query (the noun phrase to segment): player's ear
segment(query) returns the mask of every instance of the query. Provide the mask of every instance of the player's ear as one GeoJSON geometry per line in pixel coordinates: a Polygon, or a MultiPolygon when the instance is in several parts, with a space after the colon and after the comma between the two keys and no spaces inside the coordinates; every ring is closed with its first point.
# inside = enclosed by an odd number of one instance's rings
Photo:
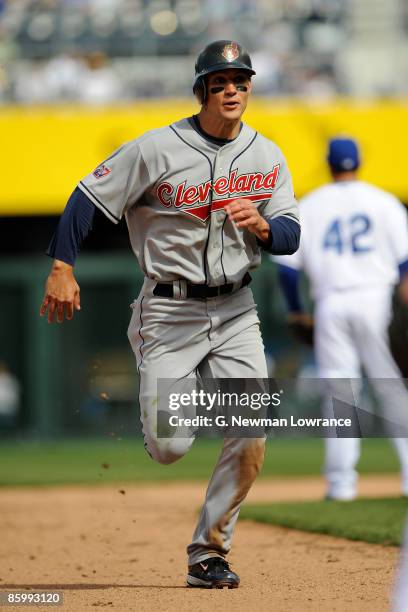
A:
{"type": "Polygon", "coordinates": [[[194,92],[195,94],[195,96],[199,104],[202,106],[204,102],[203,97],[202,91],[198,89],[194,92]]]}
{"type": "Polygon", "coordinates": [[[206,89],[207,89],[205,77],[201,77],[195,85],[194,89],[193,90],[196,97],[200,105],[203,105],[205,101],[206,95],[206,89]]]}

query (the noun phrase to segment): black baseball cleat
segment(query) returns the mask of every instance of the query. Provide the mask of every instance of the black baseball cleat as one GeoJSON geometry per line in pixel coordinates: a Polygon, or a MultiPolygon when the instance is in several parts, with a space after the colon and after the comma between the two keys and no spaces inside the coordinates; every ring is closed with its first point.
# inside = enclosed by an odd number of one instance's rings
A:
{"type": "Polygon", "coordinates": [[[240,580],[238,575],[230,570],[229,565],[222,557],[211,557],[189,567],[187,579],[187,586],[191,587],[206,588],[238,588],[240,580]]]}

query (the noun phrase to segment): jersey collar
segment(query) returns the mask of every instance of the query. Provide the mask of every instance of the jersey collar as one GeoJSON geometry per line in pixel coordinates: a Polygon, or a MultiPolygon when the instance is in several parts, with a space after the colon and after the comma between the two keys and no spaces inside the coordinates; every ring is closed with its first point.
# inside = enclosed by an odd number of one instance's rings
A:
{"type": "Polygon", "coordinates": [[[240,150],[245,148],[251,141],[256,133],[254,129],[241,122],[241,131],[235,139],[226,141],[224,144],[213,142],[213,137],[210,139],[197,130],[192,117],[188,117],[176,122],[171,125],[172,129],[187,143],[194,148],[196,148],[208,153],[213,153],[221,150],[228,150],[232,148],[240,150]]]}
{"type": "MultiPolygon", "coordinates": [[[[194,115],[188,119],[193,128],[205,139],[210,142],[219,146],[223,146],[232,142],[236,140],[237,137],[233,139],[220,138],[212,136],[203,130],[199,120],[198,115],[194,115]]],[[[239,132],[241,132],[243,125],[241,121],[239,132]]]]}

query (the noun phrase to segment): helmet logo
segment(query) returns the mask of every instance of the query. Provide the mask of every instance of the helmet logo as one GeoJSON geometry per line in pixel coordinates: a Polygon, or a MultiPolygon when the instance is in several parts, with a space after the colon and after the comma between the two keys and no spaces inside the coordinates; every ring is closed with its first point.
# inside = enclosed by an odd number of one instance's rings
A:
{"type": "Polygon", "coordinates": [[[230,43],[226,45],[225,45],[221,54],[228,62],[232,62],[233,61],[239,57],[239,51],[238,47],[236,43],[230,43]]]}

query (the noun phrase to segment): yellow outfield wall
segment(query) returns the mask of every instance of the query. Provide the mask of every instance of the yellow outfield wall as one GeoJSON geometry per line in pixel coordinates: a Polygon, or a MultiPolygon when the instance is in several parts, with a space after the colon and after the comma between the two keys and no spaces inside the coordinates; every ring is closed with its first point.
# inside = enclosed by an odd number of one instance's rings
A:
{"type": "MultiPolygon", "coordinates": [[[[67,199],[77,182],[124,142],[140,135],[150,129],[164,125],[198,111],[194,101],[167,100],[163,101],[148,101],[100,109],[73,106],[43,107],[1,107],[0,112],[0,166],[1,170],[0,195],[0,214],[7,215],[42,214],[58,214],[63,208],[67,199]]],[[[252,100],[244,120],[277,143],[284,151],[293,176],[296,193],[298,197],[329,179],[324,160],[327,139],[337,134],[348,135],[359,139],[364,161],[360,177],[392,192],[402,200],[408,203],[408,175],[406,150],[408,141],[408,100],[392,101],[337,101],[333,103],[308,105],[299,101],[278,101],[258,98],[252,100]]]]}

